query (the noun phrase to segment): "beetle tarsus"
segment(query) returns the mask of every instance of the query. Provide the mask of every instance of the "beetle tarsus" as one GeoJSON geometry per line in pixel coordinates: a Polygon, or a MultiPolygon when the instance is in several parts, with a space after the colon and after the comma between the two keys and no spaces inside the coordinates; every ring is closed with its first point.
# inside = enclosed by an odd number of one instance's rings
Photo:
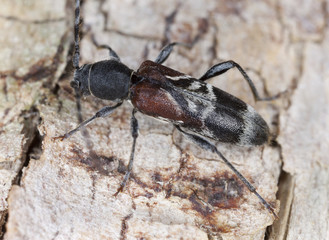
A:
{"type": "Polygon", "coordinates": [[[118,193],[123,191],[124,187],[125,187],[128,180],[132,171],[133,164],[135,151],[136,141],[136,140],[138,136],[138,127],[139,129],[137,118],[136,120],[135,113],[138,111],[135,109],[133,109],[131,119],[131,134],[133,138],[133,142],[132,147],[130,158],[127,169],[126,173],[122,182],[121,183],[119,188],[115,194],[116,197],[118,193]]]}

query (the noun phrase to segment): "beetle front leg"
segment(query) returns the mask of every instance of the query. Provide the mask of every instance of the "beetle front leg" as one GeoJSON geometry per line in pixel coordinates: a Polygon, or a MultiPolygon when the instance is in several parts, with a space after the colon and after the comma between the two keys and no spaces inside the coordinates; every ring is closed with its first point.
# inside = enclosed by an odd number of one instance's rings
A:
{"type": "Polygon", "coordinates": [[[115,58],[116,59],[120,62],[121,62],[120,58],[116,52],[108,45],[102,44],[103,45],[98,44],[98,43],[95,38],[93,34],[92,37],[91,36],[93,44],[99,49],[104,48],[109,50],[109,55],[111,58],[115,58]]]}
{"type": "Polygon", "coordinates": [[[203,76],[199,78],[199,80],[204,81],[205,81],[216,76],[220,75],[224,73],[230,69],[236,67],[240,72],[250,87],[253,94],[255,100],[258,101],[268,101],[273,100],[281,96],[282,92],[274,96],[270,97],[263,97],[265,98],[260,97],[256,88],[254,84],[250,78],[244,70],[240,65],[233,61],[227,61],[215,65],[210,68],[203,76]]]}
{"type": "Polygon", "coordinates": [[[107,106],[98,111],[94,116],[84,121],[78,125],[78,127],[61,136],[55,137],[52,139],[58,139],[63,140],[70,137],[71,136],[75,133],[80,130],[91,122],[97,118],[104,117],[105,117],[111,114],[114,110],[120,106],[121,106],[122,102],[119,103],[113,106],[107,106]]]}
{"type": "Polygon", "coordinates": [[[130,158],[126,173],[123,180],[120,185],[120,186],[114,196],[117,196],[119,192],[122,192],[126,184],[129,179],[130,175],[132,171],[133,164],[135,151],[136,141],[136,140],[138,136],[138,131],[139,127],[138,126],[138,122],[135,116],[135,114],[137,111],[135,108],[132,113],[131,122],[131,133],[133,138],[133,142],[132,147],[130,158]]]}

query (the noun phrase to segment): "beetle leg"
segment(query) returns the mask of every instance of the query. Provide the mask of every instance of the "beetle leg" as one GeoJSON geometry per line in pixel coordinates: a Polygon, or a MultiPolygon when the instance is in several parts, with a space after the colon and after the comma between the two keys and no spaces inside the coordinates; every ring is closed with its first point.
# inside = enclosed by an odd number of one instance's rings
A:
{"type": "Polygon", "coordinates": [[[93,34],[92,37],[91,36],[93,44],[99,49],[104,48],[109,50],[109,54],[110,58],[113,58],[120,62],[121,62],[120,57],[118,55],[110,46],[102,44],[103,45],[98,44],[98,43],[95,38],[93,34]]]}
{"type": "Polygon", "coordinates": [[[139,127],[138,126],[138,122],[135,116],[135,114],[137,111],[135,108],[132,113],[131,122],[131,132],[133,139],[133,143],[130,158],[126,173],[123,180],[120,185],[120,186],[114,196],[117,196],[119,192],[122,192],[126,184],[129,179],[132,169],[133,165],[134,157],[136,142],[136,140],[138,136],[138,131],[139,127]]]}
{"type": "Polygon", "coordinates": [[[263,97],[265,98],[260,97],[256,88],[254,84],[250,78],[244,70],[240,65],[233,61],[227,61],[215,65],[210,68],[203,76],[199,78],[199,80],[204,81],[205,81],[213,77],[220,75],[224,73],[230,69],[236,67],[240,72],[250,87],[253,94],[255,100],[258,101],[269,101],[278,98],[283,93],[281,92],[275,96],[269,97],[263,97]]]}
{"type": "Polygon", "coordinates": [[[123,103],[121,102],[113,106],[107,106],[98,111],[94,116],[80,123],[77,128],[76,128],[61,136],[55,137],[52,139],[58,139],[63,140],[70,137],[72,135],[83,128],[83,127],[87,125],[91,122],[97,118],[104,117],[108,116],[109,115],[118,107],[123,103]]]}
{"type": "Polygon", "coordinates": [[[250,192],[254,193],[269,212],[270,212],[277,218],[278,218],[272,206],[257,192],[255,188],[238,170],[225,158],[221,152],[219,152],[215,145],[209,142],[205,139],[193,134],[189,133],[186,132],[179,127],[179,126],[175,125],[176,128],[203,149],[212,151],[213,152],[217,154],[224,162],[239,178],[242,182],[246,185],[250,192]]]}
{"type": "Polygon", "coordinates": [[[161,64],[168,58],[172,51],[174,46],[177,45],[181,45],[187,47],[191,47],[191,45],[189,44],[177,42],[172,42],[174,43],[170,43],[163,47],[159,54],[155,60],[155,62],[161,64]]]}

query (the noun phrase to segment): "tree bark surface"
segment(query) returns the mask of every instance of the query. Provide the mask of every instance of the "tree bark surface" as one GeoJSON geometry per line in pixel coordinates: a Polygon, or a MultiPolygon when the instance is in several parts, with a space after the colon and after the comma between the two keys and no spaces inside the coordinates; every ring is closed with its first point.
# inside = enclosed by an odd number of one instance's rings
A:
{"type": "MultiPolygon", "coordinates": [[[[87,135],[80,132],[63,141],[53,139],[77,126],[77,110],[73,91],[69,85],[73,71],[71,61],[73,37],[74,1],[16,1],[4,0],[0,10],[0,90],[0,220],[3,239],[265,239],[329,239],[329,210],[328,135],[329,75],[328,1],[229,1],[201,0],[177,1],[85,0],[82,7],[81,40],[81,65],[110,58],[107,50],[98,50],[92,43],[92,36],[101,44],[108,44],[117,52],[124,64],[136,70],[145,59],[154,60],[162,47],[169,42],[195,43],[192,48],[176,47],[164,65],[198,78],[213,65],[226,60],[233,60],[241,65],[253,80],[261,96],[272,96],[285,91],[281,98],[268,102],[254,102],[249,86],[236,68],[208,81],[213,85],[235,95],[254,107],[268,123],[272,134],[277,137],[277,144],[258,147],[242,147],[216,143],[217,147],[256,188],[261,195],[274,206],[280,218],[275,220],[273,216],[216,155],[202,149],[182,136],[172,125],[137,113],[140,128],[137,142],[132,176],[123,192],[114,196],[124,176],[131,151],[132,139],[130,129],[131,106],[127,101],[109,117],[96,120],[87,127],[87,135]]],[[[89,97],[82,99],[82,113],[85,120],[102,107],[112,103],[89,97]]]]}

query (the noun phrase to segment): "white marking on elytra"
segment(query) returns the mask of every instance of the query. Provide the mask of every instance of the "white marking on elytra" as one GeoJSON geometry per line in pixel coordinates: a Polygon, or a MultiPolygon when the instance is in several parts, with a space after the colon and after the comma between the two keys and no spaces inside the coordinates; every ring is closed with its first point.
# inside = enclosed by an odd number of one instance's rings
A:
{"type": "Polygon", "coordinates": [[[206,84],[208,92],[207,96],[208,96],[210,100],[215,101],[217,100],[216,96],[213,90],[213,86],[209,84],[206,84]]]}
{"type": "Polygon", "coordinates": [[[259,128],[260,126],[255,124],[255,119],[260,118],[260,117],[258,114],[251,106],[247,105],[247,110],[243,112],[243,116],[244,128],[243,134],[240,137],[239,144],[244,145],[250,145],[251,143],[251,139],[254,139],[255,135],[259,130],[259,128]]]}
{"type": "Polygon", "coordinates": [[[216,102],[217,100],[216,95],[215,95],[213,86],[209,84],[201,82],[195,81],[194,81],[186,88],[190,91],[193,91],[198,92],[196,93],[206,99],[208,99],[211,101],[216,102]],[[200,89],[204,89],[205,86],[207,90],[205,91],[200,89]]]}
{"type": "Polygon", "coordinates": [[[184,99],[186,100],[190,111],[192,112],[196,112],[198,109],[198,108],[195,102],[190,99],[186,98],[184,99]]]}
{"type": "Polygon", "coordinates": [[[188,75],[173,76],[165,75],[165,77],[170,79],[174,81],[176,81],[184,79],[191,79],[192,77],[188,75]]]}
{"type": "Polygon", "coordinates": [[[204,107],[203,112],[200,113],[202,114],[201,118],[203,121],[204,123],[206,118],[207,119],[208,118],[210,114],[214,112],[216,108],[213,104],[209,103],[210,104],[206,104],[208,105],[204,107]]]}
{"type": "Polygon", "coordinates": [[[200,89],[202,87],[201,83],[196,81],[192,81],[190,85],[190,86],[187,87],[188,90],[192,91],[200,89]]]}
{"type": "MultiPolygon", "coordinates": [[[[194,96],[189,95],[185,95],[185,99],[188,105],[189,111],[198,115],[202,122],[204,123],[206,118],[207,118],[215,111],[216,107],[211,101],[200,101],[200,99],[194,96]]],[[[201,135],[213,138],[215,137],[212,132],[212,131],[207,128],[208,127],[203,126],[203,127],[199,129],[201,135]]]]}

